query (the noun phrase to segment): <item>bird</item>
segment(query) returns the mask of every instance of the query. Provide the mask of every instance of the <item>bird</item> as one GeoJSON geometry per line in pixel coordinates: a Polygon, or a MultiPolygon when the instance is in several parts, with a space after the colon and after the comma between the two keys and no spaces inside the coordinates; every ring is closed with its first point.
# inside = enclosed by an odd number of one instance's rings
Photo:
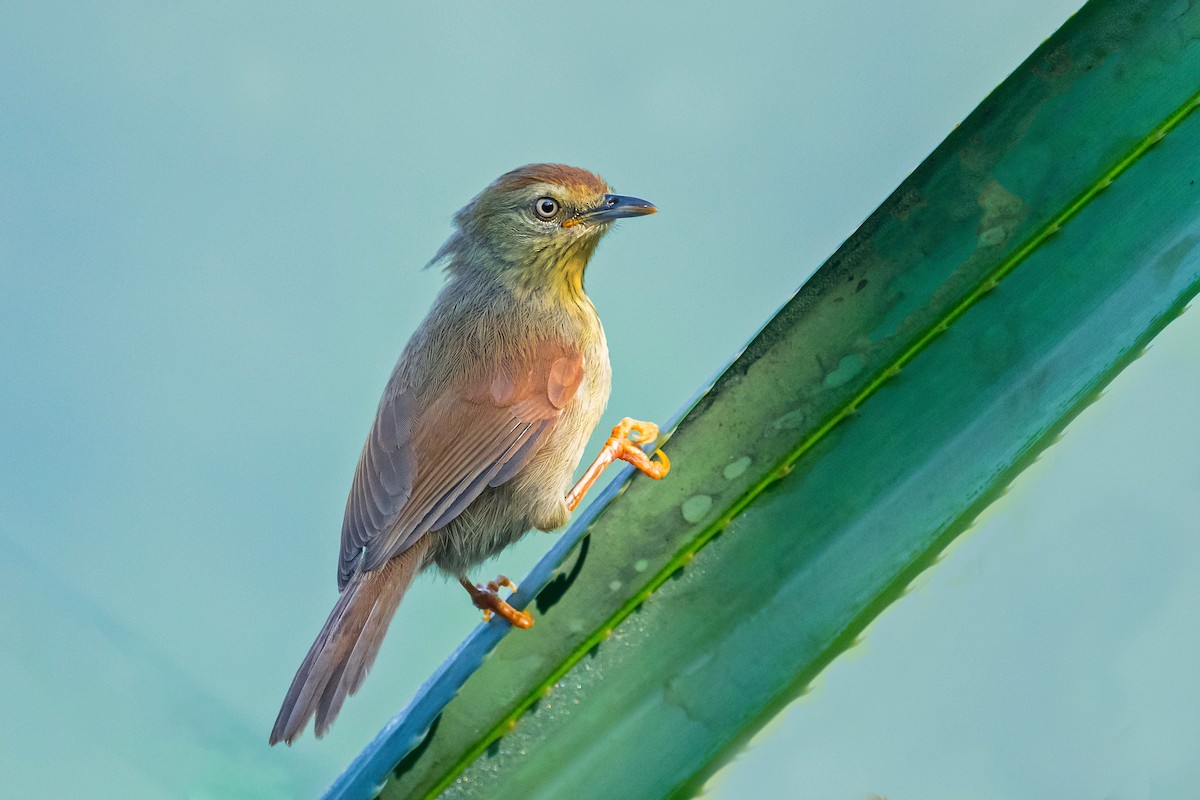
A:
{"type": "Polygon", "coordinates": [[[417,573],[433,568],[459,581],[487,620],[495,614],[519,629],[531,627],[534,618],[506,602],[499,590],[517,588],[506,576],[475,585],[466,573],[534,529],[549,532],[561,527],[606,466],[622,459],[655,480],[667,475],[671,463],[660,448],[648,456],[644,448],[658,439],[656,424],[624,417],[577,483],[570,482],[609,399],[612,374],[604,328],[583,286],[585,270],[600,240],[616,220],[653,214],[657,207],[641,198],[614,194],[604,180],[590,171],[560,164],[528,164],[498,177],[454,216],[453,232],[429,264],[443,266],[447,281],[403,350],[384,391],[356,467],[343,518],[338,566],[338,600],[295,674],[269,736],[270,744],[293,743],[313,716],[316,737],[324,736],[348,697],[360,688],[403,596],[417,573]]]}

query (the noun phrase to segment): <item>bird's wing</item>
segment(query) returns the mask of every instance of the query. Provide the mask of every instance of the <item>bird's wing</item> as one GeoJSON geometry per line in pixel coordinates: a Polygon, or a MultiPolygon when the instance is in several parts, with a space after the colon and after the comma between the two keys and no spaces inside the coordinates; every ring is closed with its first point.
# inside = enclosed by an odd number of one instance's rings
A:
{"type": "Polygon", "coordinates": [[[583,359],[576,349],[548,343],[520,362],[504,364],[482,379],[450,389],[419,412],[414,408],[414,393],[402,389],[389,392],[381,404],[357,466],[344,517],[339,565],[339,587],[344,587],[356,569],[373,570],[404,551],[428,531],[440,529],[458,515],[488,486],[498,486],[513,477],[527,464],[578,389],[583,376],[583,359]]]}

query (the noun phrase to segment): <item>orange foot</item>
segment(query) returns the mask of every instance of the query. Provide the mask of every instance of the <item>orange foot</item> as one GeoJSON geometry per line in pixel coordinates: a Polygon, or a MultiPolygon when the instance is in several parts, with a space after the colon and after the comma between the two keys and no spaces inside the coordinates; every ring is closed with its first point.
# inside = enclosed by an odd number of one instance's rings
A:
{"type": "Polygon", "coordinates": [[[658,460],[654,460],[643,452],[642,447],[655,441],[659,433],[658,425],[625,417],[615,428],[596,458],[566,497],[567,508],[572,511],[577,507],[583,496],[608,465],[618,460],[626,461],[648,476],[656,480],[665,476],[670,471],[670,461],[660,448],[654,454],[658,460]]]}
{"type": "Polygon", "coordinates": [[[517,586],[508,578],[502,575],[486,584],[475,586],[464,576],[459,576],[460,582],[470,595],[475,606],[484,611],[483,617],[485,621],[490,620],[494,612],[509,621],[515,627],[525,629],[532,627],[534,620],[530,614],[516,609],[499,596],[499,589],[504,586],[516,592],[517,586]]]}
{"type": "Polygon", "coordinates": [[[670,471],[670,461],[661,449],[656,449],[654,455],[658,457],[657,461],[647,457],[641,447],[652,443],[658,438],[659,428],[655,423],[640,421],[625,417],[613,430],[606,446],[610,443],[615,444],[617,451],[614,455],[615,459],[623,460],[632,464],[643,473],[656,480],[665,476],[670,471]]]}

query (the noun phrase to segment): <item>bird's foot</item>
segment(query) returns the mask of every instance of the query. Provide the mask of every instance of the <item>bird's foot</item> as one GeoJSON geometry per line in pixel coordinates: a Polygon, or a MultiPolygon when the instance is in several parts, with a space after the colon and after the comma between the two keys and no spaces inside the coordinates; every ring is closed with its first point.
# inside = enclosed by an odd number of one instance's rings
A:
{"type": "Polygon", "coordinates": [[[657,461],[645,454],[641,447],[654,442],[658,438],[659,428],[655,423],[625,418],[613,430],[605,447],[615,447],[614,459],[624,460],[648,476],[656,480],[665,476],[670,471],[670,461],[662,449],[656,449],[653,455],[657,457],[657,461]]]}
{"type": "Polygon", "coordinates": [[[655,451],[656,460],[643,452],[642,447],[655,441],[659,433],[659,427],[653,423],[624,418],[612,431],[611,435],[596,458],[568,494],[565,500],[568,510],[573,511],[581,501],[583,496],[607,466],[617,460],[626,461],[648,476],[656,480],[665,476],[670,471],[670,461],[660,448],[655,451]]]}
{"type": "Polygon", "coordinates": [[[483,617],[485,621],[489,621],[494,613],[508,620],[514,627],[525,629],[532,627],[534,621],[531,615],[526,612],[517,610],[498,595],[501,587],[510,588],[514,593],[518,587],[508,578],[502,575],[485,584],[477,585],[473,584],[464,576],[459,577],[460,582],[469,593],[475,606],[484,612],[483,617]]]}

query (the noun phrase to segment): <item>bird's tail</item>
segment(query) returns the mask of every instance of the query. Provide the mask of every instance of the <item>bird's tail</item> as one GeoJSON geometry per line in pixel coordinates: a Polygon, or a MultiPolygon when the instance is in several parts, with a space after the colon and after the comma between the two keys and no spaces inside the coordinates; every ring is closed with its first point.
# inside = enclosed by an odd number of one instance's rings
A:
{"type": "Polygon", "coordinates": [[[423,538],[402,554],[391,559],[375,571],[357,573],[345,587],[324,626],[298,669],[281,707],[270,736],[271,746],[282,740],[290,745],[300,734],[315,712],[315,735],[320,738],[333,722],[347,696],[357,691],[377,655],[389,622],[421,564],[429,542],[423,538]]]}

